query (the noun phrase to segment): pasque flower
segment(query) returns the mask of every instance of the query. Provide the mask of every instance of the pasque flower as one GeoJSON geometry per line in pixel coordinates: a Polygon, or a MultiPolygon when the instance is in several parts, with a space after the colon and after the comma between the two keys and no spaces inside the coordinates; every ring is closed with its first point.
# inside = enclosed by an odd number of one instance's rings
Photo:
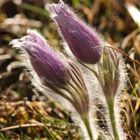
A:
{"type": "MultiPolygon", "coordinates": [[[[78,67],[71,61],[66,59],[62,59],[62,57],[51,48],[49,46],[45,40],[40,34],[33,30],[28,30],[26,35],[22,38],[13,40],[11,43],[13,46],[18,47],[26,52],[25,55],[25,59],[30,60],[30,62],[29,67],[27,64],[27,68],[34,68],[30,70],[35,81],[37,80],[42,81],[41,86],[41,87],[45,89],[44,92],[46,91],[47,87],[48,87],[57,94],[64,98],[72,104],[75,109],[78,113],[80,117],[83,121],[87,130],[88,130],[89,137],[93,138],[90,128],[88,112],[89,110],[89,96],[87,93],[87,89],[83,79],[82,74],[78,67]],[[38,75],[38,79],[34,74],[36,73],[38,75]]],[[[29,61],[24,61],[27,62],[29,61]]]]}
{"type": "Polygon", "coordinates": [[[75,15],[73,11],[69,8],[61,1],[57,4],[50,4],[46,6],[48,10],[53,16],[53,18],[56,22],[60,30],[62,36],[67,43],[71,50],[74,55],[80,60],[86,63],[89,63],[94,64],[98,62],[101,56],[101,52],[102,42],[100,38],[94,30],[93,30],[89,27],[75,15]]]}
{"type": "Polygon", "coordinates": [[[106,101],[108,107],[109,117],[111,124],[109,128],[113,128],[110,131],[112,136],[111,137],[115,140],[119,140],[122,136],[117,132],[120,132],[116,129],[122,130],[117,123],[116,111],[115,104],[115,97],[119,96],[124,87],[124,81],[126,81],[124,72],[123,61],[121,57],[117,53],[110,49],[108,49],[108,46],[106,42],[106,47],[103,43],[101,39],[95,31],[93,30],[77,17],[75,13],[66,5],[60,0],[61,1],[57,4],[50,4],[46,7],[50,13],[51,13],[54,20],[57,24],[60,31],[60,33],[68,45],[70,49],[77,59],[78,59],[83,62],[82,64],[87,67],[90,66],[83,63],[95,64],[99,61],[97,65],[97,70],[93,68],[94,69],[90,68],[94,73],[99,83],[99,89],[101,88],[100,92],[104,93],[104,94],[106,101]],[[102,46],[104,45],[105,47],[102,46]]]}
{"type": "MultiPolygon", "coordinates": [[[[70,101],[75,107],[80,114],[87,113],[88,111],[88,96],[86,92],[87,92],[84,82],[82,78],[82,75],[80,71],[76,65],[72,62],[67,60],[68,59],[62,59],[62,57],[52,49],[42,36],[36,31],[28,29],[30,30],[27,31],[27,35],[19,39],[16,39],[9,43],[16,47],[18,47],[26,52],[25,54],[27,61],[29,58],[31,65],[30,63],[29,67],[27,63],[27,68],[32,69],[33,67],[33,69],[37,74],[39,78],[45,86],[47,86],[52,89],[59,94],[70,101]],[[61,89],[66,90],[64,93],[59,90],[61,89]]],[[[37,80],[34,76],[33,74],[34,79],[37,80]]]]}
{"type": "Polygon", "coordinates": [[[65,84],[68,78],[67,71],[67,67],[66,69],[65,63],[59,55],[52,49],[49,46],[45,40],[40,34],[33,30],[28,30],[27,33],[28,34],[20,39],[18,39],[14,40],[10,43],[16,46],[20,46],[20,48],[26,51],[29,56],[31,64],[33,68],[40,78],[41,79],[43,80],[45,84],[52,83],[56,85],[65,84]]]}

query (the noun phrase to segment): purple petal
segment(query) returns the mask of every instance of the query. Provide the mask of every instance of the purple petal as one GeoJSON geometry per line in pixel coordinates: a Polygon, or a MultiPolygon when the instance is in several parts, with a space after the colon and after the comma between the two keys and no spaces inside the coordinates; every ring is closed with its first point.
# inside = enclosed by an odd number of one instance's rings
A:
{"type": "Polygon", "coordinates": [[[62,36],[67,43],[74,55],[80,60],[86,63],[91,63],[93,64],[98,62],[101,56],[101,52],[102,42],[100,38],[95,31],[94,31],[89,27],[74,14],[65,4],[61,2],[62,3],[56,4],[52,4],[48,6],[49,11],[50,11],[55,15],[54,18],[57,23],[62,35],[62,36]]]}
{"type": "Polygon", "coordinates": [[[29,56],[32,66],[37,74],[38,74],[38,76],[46,82],[51,82],[51,83],[56,85],[65,84],[67,80],[68,77],[67,74],[66,62],[62,60],[62,59],[55,51],[51,49],[47,43],[41,35],[35,31],[31,30],[28,30],[27,36],[25,36],[20,39],[19,39],[12,41],[12,44],[16,46],[17,45],[26,51],[29,56]]]}

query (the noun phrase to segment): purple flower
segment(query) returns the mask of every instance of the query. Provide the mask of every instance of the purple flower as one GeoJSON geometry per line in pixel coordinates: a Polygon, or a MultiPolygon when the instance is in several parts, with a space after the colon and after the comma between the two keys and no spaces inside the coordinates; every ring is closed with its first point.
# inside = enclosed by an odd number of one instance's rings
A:
{"type": "Polygon", "coordinates": [[[101,56],[101,52],[102,42],[100,38],[96,33],[95,31],[94,31],[89,27],[75,15],[73,11],[66,6],[61,0],[60,3],[47,5],[47,9],[51,12],[54,18],[54,19],[58,25],[59,28],[62,35],[62,36],[69,46],[74,55],[80,60],[86,63],[89,63],[94,64],[98,62],[101,56]]]}
{"type": "Polygon", "coordinates": [[[44,83],[46,83],[47,85],[48,82],[56,85],[65,84],[67,80],[68,76],[67,75],[67,69],[65,65],[65,63],[62,59],[55,51],[51,49],[45,40],[40,34],[33,30],[28,30],[27,33],[28,34],[20,39],[18,39],[14,40],[10,43],[16,46],[18,45],[21,48],[26,51],[29,56],[31,64],[35,71],[42,80],[43,78],[44,83]]]}

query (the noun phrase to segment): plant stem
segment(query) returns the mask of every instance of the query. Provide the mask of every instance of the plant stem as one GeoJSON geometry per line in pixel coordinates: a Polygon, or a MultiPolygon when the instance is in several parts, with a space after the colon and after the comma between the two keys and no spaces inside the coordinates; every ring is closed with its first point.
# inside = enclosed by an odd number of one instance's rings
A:
{"type": "Polygon", "coordinates": [[[90,124],[89,119],[88,113],[86,116],[85,114],[83,118],[82,116],[82,119],[84,123],[88,133],[90,140],[94,140],[93,135],[90,124]]]}
{"type": "Polygon", "coordinates": [[[118,132],[116,126],[115,114],[113,113],[115,113],[114,110],[114,96],[113,98],[108,96],[107,95],[106,99],[108,106],[110,119],[113,132],[114,138],[114,140],[119,140],[119,137],[118,132]]]}

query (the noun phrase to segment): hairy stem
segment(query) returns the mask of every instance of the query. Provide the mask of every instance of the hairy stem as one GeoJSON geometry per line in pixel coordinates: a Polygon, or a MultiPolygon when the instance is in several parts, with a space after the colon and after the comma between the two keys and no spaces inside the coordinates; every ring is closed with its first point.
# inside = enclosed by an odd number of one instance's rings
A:
{"type": "Polygon", "coordinates": [[[82,119],[84,123],[88,133],[90,140],[94,140],[93,135],[91,128],[88,114],[80,117],[82,118],[82,119]]]}
{"type": "Polygon", "coordinates": [[[119,137],[116,125],[115,115],[114,108],[114,98],[113,98],[109,96],[107,96],[106,99],[109,111],[109,114],[111,123],[112,131],[113,129],[114,140],[119,140],[119,137]]]}

